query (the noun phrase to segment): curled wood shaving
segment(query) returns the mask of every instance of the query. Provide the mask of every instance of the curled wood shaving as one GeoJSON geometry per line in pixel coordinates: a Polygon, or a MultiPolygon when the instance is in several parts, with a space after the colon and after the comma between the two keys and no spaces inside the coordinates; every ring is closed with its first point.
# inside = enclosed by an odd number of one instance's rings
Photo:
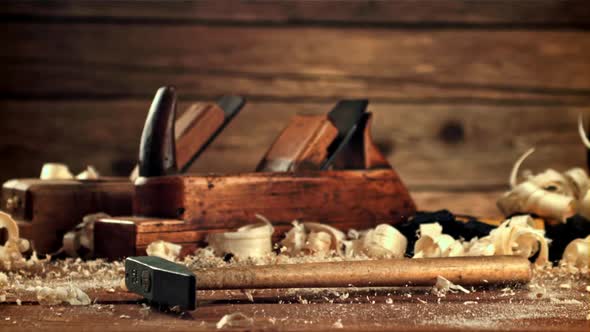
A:
{"type": "Polygon", "coordinates": [[[548,241],[544,236],[544,231],[533,228],[533,219],[527,215],[514,217],[505,221],[488,235],[480,239],[475,238],[468,242],[457,240],[446,234],[442,234],[442,227],[437,223],[424,224],[420,225],[420,238],[416,241],[414,251],[414,258],[425,258],[472,256],[517,255],[528,258],[538,254],[535,263],[541,265],[548,261],[548,241]]]}
{"type": "Polygon", "coordinates": [[[349,257],[364,256],[372,258],[401,258],[405,253],[407,243],[407,239],[398,230],[391,226],[386,224],[379,225],[375,228],[360,232],[350,230],[348,238],[342,231],[338,230],[331,226],[314,222],[308,222],[300,223],[295,221],[291,230],[287,233],[285,239],[280,243],[283,247],[283,252],[292,256],[300,253],[316,255],[326,255],[334,252],[336,255],[349,257]]]}
{"type": "Polygon", "coordinates": [[[97,170],[92,166],[87,166],[86,169],[74,177],[73,173],[72,173],[67,165],[60,163],[45,163],[42,167],[40,179],[45,180],[69,180],[76,179],[81,180],[98,179],[100,176],[97,170]]]}
{"type": "Polygon", "coordinates": [[[98,179],[100,176],[96,169],[92,166],[87,166],[87,168],[83,171],[77,175],[76,174],[76,179],[83,180],[94,179],[98,179]]]}
{"type": "Polygon", "coordinates": [[[514,188],[517,184],[518,172],[521,165],[535,150],[536,149],[532,148],[528,150],[515,162],[510,175],[509,185],[510,183],[511,188],[514,188]]]}
{"type": "Polygon", "coordinates": [[[79,257],[81,249],[84,248],[87,252],[86,257],[92,256],[94,249],[94,224],[98,219],[111,217],[107,214],[103,213],[96,213],[94,214],[86,215],[83,219],[82,223],[78,224],[73,230],[66,233],[63,239],[63,249],[70,257],[79,257]]]}
{"type": "MultiPolygon", "coordinates": [[[[5,243],[0,248],[0,270],[10,270],[19,269],[27,266],[28,264],[27,260],[23,257],[22,253],[28,250],[30,245],[28,241],[19,237],[19,229],[17,224],[11,216],[5,213],[0,211],[0,228],[6,229],[7,233],[7,238],[5,243]]],[[[32,260],[29,265],[35,263],[32,260]]],[[[35,254],[32,255],[36,258],[35,254]]]]}
{"type": "Polygon", "coordinates": [[[353,240],[357,243],[352,247],[357,251],[362,253],[371,258],[402,258],[405,253],[407,245],[407,238],[392,226],[385,224],[381,224],[372,229],[367,231],[357,240],[353,240]]]}
{"type": "Polygon", "coordinates": [[[303,222],[293,221],[293,228],[286,233],[285,239],[281,241],[282,251],[289,255],[294,256],[299,254],[324,255],[334,252],[338,254],[342,254],[342,246],[346,238],[345,234],[339,230],[331,226],[315,222],[303,222]]]}
{"type": "Polygon", "coordinates": [[[528,258],[538,254],[535,263],[539,265],[545,264],[548,260],[548,241],[544,236],[544,231],[533,228],[533,219],[528,215],[512,217],[505,221],[495,229],[491,231],[489,235],[480,239],[470,242],[466,246],[466,256],[494,255],[516,255],[528,258]]]}
{"type": "Polygon", "coordinates": [[[339,251],[342,243],[346,238],[345,234],[341,231],[331,226],[315,222],[304,222],[303,227],[311,233],[323,233],[327,234],[330,238],[328,250],[332,250],[339,251]]]}
{"type": "Polygon", "coordinates": [[[305,229],[303,225],[297,221],[292,221],[293,228],[286,233],[285,238],[281,242],[282,247],[284,252],[289,255],[294,255],[301,251],[305,245],[307,237],[305,229]]]}
{"type": "Polygon", "coordinates": [[[40,175],[40,179],[45,180],[69,180],[74,178],[73,174],[72,174],[67,165],[59,163],[45,163],[42,167],[41,173],[40,175]]]}
{"type": "Polygon", "coordinates": [[[267,255],[272,251],[272,236],[274,229],[268,220],[258,214],[256,217],[262,221],[260,223],[244,226],[239,228],[234,232],[226,232],[209,234],[208,239],[209,246],[211,247],[216,255],[221,256],[230,253],[239,258],[254,257],[261,257],[267,255]]]}
{"type": "Polygon", "coordinates": [[[139,176],[139,167],[136,165],[132,171],[129,176],[130,181],[133,183],[135,182],[135,181],[139,176]]]}
{"type": "Polygon", "coordinates": [[[224,315],[216,324],[216,329],[221,329],[227,327],[245,327],[253,325],[254,319],[240,312],[234,312],[236,313],[228,314],[224,315]]]}
{"type": "Polygon", "coordinates": [[[38,286],[32,290],[35,291],[37,299],[40,304],[47,305],[54,305],[63,303],[67,303],[71,305],[90,305],[91,301],[89,297],[86,293],[76,286],[71,285],[68,287],[58,287],[54,288],[38,286]]]}
{"type": "Polygon", "coordinates": [[[586,147],[586,148],[590,149],[590,140],[589,140],[584,128],[584,122],[583,115],[581,112],[578,117],[578,132],[583,143],[586,147]]]}
{"type": "Polygon", "coordinates": [[[182,247],[180,245],[160,240],[153,242],[149,244],[146,250],[148,256],[154,256],[169,260],[174,261],[179,257],[180,251],[182,247]]]}
{"type": "Polygon", "coordinates": [[[570,242],[566,248],[565,248],[561,263],[565,265],[574,267],[579,268],[586,268],[590,267],[590,235],[584,239],[577,239],[570,242]]]}
{"type": "Polygon", "coordinates": [[[320,231],[317,232],[313,231],[308,234],[306,243],[303,248],[303,252],[309,254],[319,254],[317,253],[325,254],[330,252],[333,242],[331,237],[328,233],[320,231]]]}
{"type": "Polygon", "coordinates": [[[588,176],[582,168],[574,168],[562,173],[549,169],[537,175],[527,175],[524,182],[517,183],[518,170],[523,162],[534,150],[531,149],[518,159],[511,172],[510,180],[511,190],[507,192],[497,201],[497,205],[504,215],[513,215],[517,213],[532,213],[542,217],[564,221],[578,212],[590,209],[581,205],[590,188],[590,182],[588,176]]]}
{"type": "Polygon", "coordinates": [[[415,243],[414,252],[414,258],[427,258],[463,256],[464,252],[462,243],[449,235],[442,233],[442,226],[438,223],[430,223],[428,224],[421,224],[419,229],[420,237],[415,243]]]}

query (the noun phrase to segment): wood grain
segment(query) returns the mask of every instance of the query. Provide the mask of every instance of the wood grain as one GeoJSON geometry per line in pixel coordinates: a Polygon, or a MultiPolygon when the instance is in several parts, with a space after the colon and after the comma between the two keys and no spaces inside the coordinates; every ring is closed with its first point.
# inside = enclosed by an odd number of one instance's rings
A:
{"type": "Polygon", "coordinates": [[[295,115],[277,137],[256,168],[257,171],[285,171],[308,170],[319,170],[323,162],[327,161],[329,147],[334,141],[338,135],[338,130],[329,120],[326,116],[320,115],[316,116],[310,115],[295,115]]]}
{"type": "MultiPolygon", "coordinates": [[[[510,168],[519,155],[533,145],[538,149],[522,167],[539,171],[549,167],[563,170],[585,164],[585,151],[576,131],[576,120],[578,113],[590,110],[582,107],[554,107],[532,106],[513,107],[482,105],[432,105],[392,104],[375,102],[369,105],[369,110],[376,114],[372,128],[374,140],[410,189],[506,187],[510,168]]],[[[106,101],[101,100],[79,101],[0,101],[0,152],[6,162],[0,163],[0,177],[4,180],[8,178],[38,176],[43,162],[66,162],[75,173],[89,164],[95,165],[102,174],[127,176],[137,161],[140,134],[151,100],[140,100],[106,101]]],[[[311,114],[325,114],[333,107],[335,101],[327,103],[250,102],[190,169],[192,173],[215,172],[242,172],[253,171],[265,152],[292,116],[299,112],[311,114]]],[[[185,100],[178,109],[185,110],[189,102],[185,100]]]]}
{"type": "Polygon", "coordinates": [[[198,97],[235,93],[252,98],[280,99],[299,102],[306,99],[369,98],[375,101],[390,101],[423,103],[446,101],[461,103],[482,102],[555,105],[588,103],[590,92],[590,38],[582,31],[489,30],[483,31],[461,30],[423,30],[410,32],[396,29],[344,29],[305,27],[272,29],[257,27],[207,26],[166,26],[99,24],[28,24],[0,23],[1,34],[11,46],[0,50],[2,60],[0,90],[4,96],[17,98],[36,97],[67,98],[84,97],[118,98],[127,97],[148,97],[162,84],[175,84],[183,95],[198,97]]]}
{"type": "Polygon", "coordinates": [[[584,0],[552,0],[518,1],[500,0],[488,1],[450,0],[428,0],[417,2],[409,0],[383,1],[336,1],[324,2],[316,1],[290,2],[221,0],[215,1],[172,2],[164,6],[156,2],[118,1],[116,7],[109,3],[81,1],[66,1],[28,2],[7,0],[0,10],[0,14],[6,18],[19,19],[99,20],[104,19],[162,23],[163,22],[180,22],[184,23],[203,22],[243,23],[318,24],[338,23],[351,25],[364,24],[431,24],[435,23],[464,24],[587,24],[590,12],[584,0]]]}
{"type": "Polygon", "coordinates": [[[380,170],[336,171],[320,171],[299,172],[295,175],[286,173],[245,173],[226,176],[213,174],[202,176],[176,176],[145,178],[138,179],[135,184],[134,215],[163,218],[182,219],[195,225],[195,229],[232,229],[251,223],[257,213],[275,222],[288,223],[297,219],[312,218],[318,222],[337,223],[353,228],[371,227],[384,222],[399,223],[404,221],[415,212],[415,206],[396,173],[389,169],[380,170]]]}
{"type": "Polygon", "coordinates": [[[137,297],[125,292],[108,293],[103,290],[89,290],[89,297],[99,300],[93,306],[40,306],[23,299],[23,306],[18,306],[13,303],[0,305],[2,312],[0,328],[13,331],[29,331],[33,329],[56,331],[144,331],[148,330],[195,331],[207,331],[216,330],[216,324],[224,315],[239,312],[253,319],[251,323],[243,322],[231,329],[237,331],[266,330],[278,331],[305,330],[314,331],[333,331],[335,322],[340,322],[342,331],[383,331],[400,330],[423,331],[488,331],[495,330],[518,331],[529,330],[586,332],[590,326],[590,321],[584,319],[588,308],[588,296],[581,291],[587,279],[573,283],[572,289],[559,289],[556,281],[550,280],[551,298],[531,299],[531,292],[525,287],[512,287],[509,293],[497,289],[479,289],[469,294],[449,294],[440,300],[426,289],[409,287],[361,289],[357,288],[316,290],[305,289],[293,290],[255,290],[251,293],[255,302],[250,302],[242,291],[197,291],[197,310],[183,314],[165,313],[153,308],[148,310],[137,303],[137,297]],[[348,298],[340,299],[339,294],[348,294],[348,298]]]}

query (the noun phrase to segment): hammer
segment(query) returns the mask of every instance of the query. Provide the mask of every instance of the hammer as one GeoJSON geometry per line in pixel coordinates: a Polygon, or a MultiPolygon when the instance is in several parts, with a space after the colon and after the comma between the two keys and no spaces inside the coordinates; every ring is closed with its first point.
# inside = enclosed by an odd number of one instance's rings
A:
{"type": "Polygon", "coordinates": [[[150,303],[162,306],[175,307],[185,310],[194,310],[197,280],[199,289],[204,290],[238,289],[291,288],[355,287],[433,286],[439,275],[454,283],[472,286],[530,282],[532,275],[530,263],[526,258],[514,256],[469,257],[406,259],[391,259],[267,265],[263,266],[235,266],[198,270],[193,272],[185,266],[158,257],[141,256],[127,258],[125,262],[125,282],[128,289],[146,298],[150,303]]]}

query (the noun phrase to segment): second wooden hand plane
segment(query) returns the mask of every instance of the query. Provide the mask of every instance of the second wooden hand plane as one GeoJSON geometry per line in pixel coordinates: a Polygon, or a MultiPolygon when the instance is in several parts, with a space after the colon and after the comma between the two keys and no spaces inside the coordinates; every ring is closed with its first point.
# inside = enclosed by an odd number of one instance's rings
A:
{"type": "MultiPolygon", "coordinates": [[[[32,241],[34,249],[40,254],[53,253],[61,247],[64,234],[80,223],[85,215],[102,212],[112,215],[124,215],[132,213],[134,189],[133,184],[128,177],[101,177],[91,180],[60,180],[16,179],[7,181],[2,187],[1,208],[15,218],[19,225],[21,236],[32,241]]],[[[243,97],[223,96],[217,104],[201,103],[192,104],[176,122],[175,138],[176,146],[173,152],[176,157],[177,164],[181,171],[186,170],[197,157],[238,112],[244,104],[243,97]]],[[[152,105],[167,105],[171,108],[176,107],[176,93],[174,87],[163,87],[157,91],[152,105]]]]}
{"type": "Polygon", "coordinates": [[[182,245],[182,255],[186,254],[205,244],[207,235],[213,232],[229,231],[254,221],[257,213],[272,221],[278,233],[288,229],[293,220],[311,220],[321,222],[343,229],[365,229],[381,223],[399,223],[415,213],[415,205],[398,176],[373,143],[370,134],[370,114],[365,111],[368,100],[349,100],[340,102],[328,115],[297,115],[271,147],[254,173],[186,175],[175,174],[175,164],[170,127],[175,111],[165,107],[152,108],[144,129],[140,150],[140,178],[135,182],[134,217],[101,218],[94,226],[95,247],[97,256],[113,259],[144,254],[147,247],[152,241],[163,240],[182,245]]]}

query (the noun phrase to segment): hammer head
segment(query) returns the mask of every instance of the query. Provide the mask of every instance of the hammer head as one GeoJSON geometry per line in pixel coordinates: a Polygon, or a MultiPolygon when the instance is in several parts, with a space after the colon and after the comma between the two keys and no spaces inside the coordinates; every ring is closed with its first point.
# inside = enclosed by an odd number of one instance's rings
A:
{"type": "Polygon", "coordinates": [[[153,305],[157,305],[161,307],[176,308],[184,311],[195,310],[196,306],[196,276],[185,266],[158,257],[146,256],[139,256],[137,257],[128,257],[125,261],[125,282],[126,286],[130,291],[140,295],[146,299],[153,305]]]}

